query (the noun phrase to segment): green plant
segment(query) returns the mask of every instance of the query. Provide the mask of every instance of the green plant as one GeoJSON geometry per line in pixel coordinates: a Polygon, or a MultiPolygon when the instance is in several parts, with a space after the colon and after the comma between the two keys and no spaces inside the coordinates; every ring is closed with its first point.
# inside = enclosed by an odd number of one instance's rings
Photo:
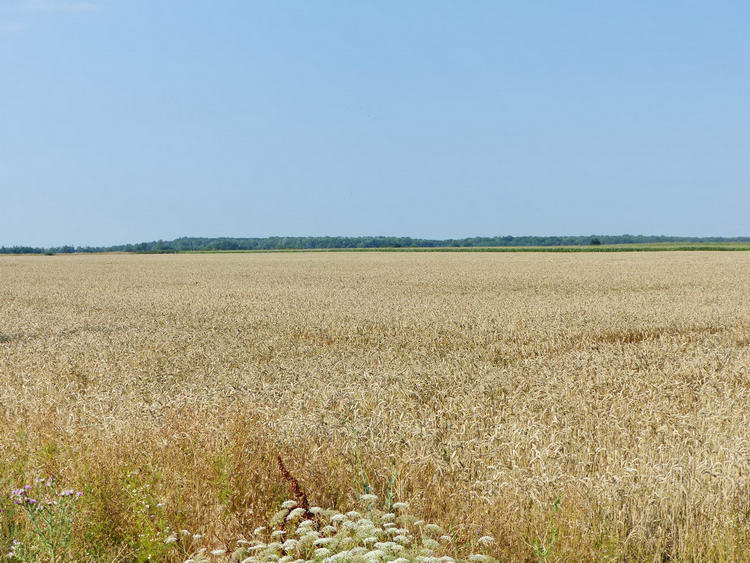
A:
{"type": "Polygon", "coordinates": [[[56,490],[53,479],[36,479],[36,486],[26,485],[11,492],[11,500],[25,519],[31,530],[25,535],[24,542],[14,538],[7,556],[11,559],[32,561],[45,560],[54,562],[70,559],[71,555],[70,549],[72,537],[73,525],[78,499],[83,493],[70,489],[56,490]]]}

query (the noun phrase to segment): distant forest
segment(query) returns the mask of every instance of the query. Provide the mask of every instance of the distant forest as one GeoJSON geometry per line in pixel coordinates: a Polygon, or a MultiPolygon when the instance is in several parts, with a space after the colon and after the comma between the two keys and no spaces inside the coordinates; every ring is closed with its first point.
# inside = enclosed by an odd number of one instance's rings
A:
{"type": "Polygon", "coordinates": [[[64,246],[45,248],[24,246],[0,247],[0,254],[41,254],[107,252],[160,253],[192,251],[271,250],[354,249],[371,248],[501,247],[522,246],[572,246],[647,243],[685,243],[750,242],[750,237],[686,237],[625,235],[556,236],[504,236],[438,240],[388,236],[336,237],[325,236],[317,237],[217,238],[184,237],[169,241],[164,240],[100,247],[64,246]]]}

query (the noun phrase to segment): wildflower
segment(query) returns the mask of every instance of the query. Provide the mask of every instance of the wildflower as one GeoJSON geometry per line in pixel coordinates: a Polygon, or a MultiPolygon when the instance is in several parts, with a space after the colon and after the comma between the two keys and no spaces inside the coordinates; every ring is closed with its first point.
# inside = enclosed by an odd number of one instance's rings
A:
{"type": "Polygon", "coordinates": [[[201,534],[195,534],[192,536],[194,540],[199,540],[203,538],[203,535],[201,534]]]}
{"type": "Polygon", "coordinates": [[[396,516],[394,513],[385,513],[381,516],[381,520],[385,522],[394,520],[396,516]]]}
{"type": "Polygon", "coordinates": [[[297,506],[297,502],[293,500],[288,500],[283,502],[281,506],[286,509],[288,509],[293,508],[297,506]]]}
{"type": "Polygon", "coordinates": [[[374,502],[378,499],[377,495],[371,494],[364,494],[360,496],[360,500],[364,501],[365,502],[374,502]]]}
{"type": "Polygon", "coordinates": [[[282,536],[286,533],[284,530],[275,530],[275,531],[271,533],[271,537],[276,538],[278,538],[282,536]]]}
{"type": "Polygon", "coordinates": [[[265,526],[260,526],[262,527],[258,527],[253,531],[254,535],[257,535],[263,532],[266,528],[265,526]]]}
{"type": "Polygon", "coordinates": [[[314,540],[313,544],[316,546],[324,546],[334,541],[334,538],[319,538],[315,540],[314,540]]]}
{"type": "Polygon", "coordinates": [[[490,536],[484,536],[479,538],[478,542],[484,545],[489,545],[495,542],[495,541],[494,537],[490,536]]]}
{"type": "Polygon", "coordinates": [[[393,504],[393,509],[400,510],[404,510],[408,508],[409,504],[405,502],[397,502],[393,504]]]}
{"type": "Polygon", "coordinates": [[[319,533],[313,530],[312,530],[305,532],[303,536],[301,537],[301,541],[311,543],[315,541],[320,537],[319,533]]]}
{"type": "Polygon", "coordinates": [[[426,524],[424,527],[426,531],[436,533],[438,533],[442,532],[442,528],[439,526],[435,524],[426,524]]]}
{"type": "Polygon", "coordinates": [[[469,561],[489,561],[489,557],[486,556],[481,554],[473,554],[469,556],[469,561]]]}
{"type": "Polygon", "coordinates": [[[297,540],[293,539],[287,539],[282,545],[283,549],[286,551],[290,551],[296,549],[299,543],[297,540]]]}
{"type": "Polygon", "coordinates": [[[323,512],[323,509],[320,507],[314,506],[316,507],[312,507],[309,509],[310,513],[317,515],[323,512]]]}
{"type": "Polygon", "coordinates": [[[191,535],[191,532],[185,529],[181,530],[180,529],[180,534],[184,536],[188,536],[191,535]]]}
{"type": "Polygon", "coordinates": [[[346,513],[346,515],[349,519],[354,520],[361,518],[361,514],[359,512],[355,511],[351,511],[346,513]]]}
{"type": "Polygon", "coordinates": [[[165,538],[164,542],[165,544],[169,544],[177,542],[177,538],[175,535],[171,535],[166,538],[165,538]]]}
{"type": "Polygon", "coordinates": [[[429,538],[425,538],[422,543],[423,546],[428,549],[433,550],[431,549],[436,549],[440,546],[438,542],[434,540],[429,538]]]}
{"type": "Polygon", "coordinates": [[[215,556],[225,555],[226,551],[225,549],[215,549],[210,552],[210,553],[215,556]]]}
{"type": "Polygon", "coordinates": [[[294,509],[287,515],[286,520],[289,521],[298,518],[303,515],[304,515],[306,511],[305,510],[304,508],[299,508],[299,507],[294,509]]]}
{"type": "Polygon", "coordinates": [[[331,554],[330,550],[326,548],[319,548],[314,551],[313,555],[316,557],[320,557],[321,558],[326,557],[331,554]]]}

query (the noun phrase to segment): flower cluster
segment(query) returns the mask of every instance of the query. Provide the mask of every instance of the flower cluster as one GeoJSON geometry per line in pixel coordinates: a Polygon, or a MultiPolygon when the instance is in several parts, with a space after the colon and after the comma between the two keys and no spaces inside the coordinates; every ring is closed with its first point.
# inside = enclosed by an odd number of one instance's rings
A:
{"type": "MultiPolygon", "coordinates": [[[[239,540],[240,547],[231,555],[231,560],[246,563],[256,563],[274,561],[280,563],[332,563],[337,562],[362,563],[387,561],[397,563],[422,562],[426,563],[455,562],[454,558],[447,554],[452,540],[439,526],[427,523],[408,514],[408,504],[397,502],[383,509],[378,508],[378,496],[368,494],[361,497],[361,510],[343,513],[335,510],[325,510],[319,507],[301,507],[295,499],[284,502],[281,510],[273,518],[270,526],[255,529],[253,541],[239,540]]],[[[225,554],[223,550],[208,552],[202,550],[185,563],[194,563],[210,560],[208,556],[225,554]]],[[[495,561],[484,555],[471,555],[470,560],[483,561],[495,561]]],[[[485,536],[483,543],[488,543],[485,536]]]]}
{"type": "Polygon", "coordinates": [[[6,559],[58,561],[70,559],[70,549],[73,522],[77,508],[77,500],[84,493],[71,489],[58,490],[53,479],[37,478],[34,485],[28,484],[10,491],[10,498],[31,525],[32,534],[22,543],[14,538],[10,551],[6,553],[6,559]]]}
{"type": "Polygon", "coordinates": [[[53,506],[58,504],[58,499],[76,499],[82,496],[82,492],[71,489],[66,489],[55,494],[53,490],[54,482],[50,479],[37,479],[36,482],[47,488],[40,491],[40,499],[31,497],[33,486],[28,484],[20,488],[12,490],[10,494],[11,501],[15,504],[27,508],[32,508],[41,509],[47,506],[53,506]]]}

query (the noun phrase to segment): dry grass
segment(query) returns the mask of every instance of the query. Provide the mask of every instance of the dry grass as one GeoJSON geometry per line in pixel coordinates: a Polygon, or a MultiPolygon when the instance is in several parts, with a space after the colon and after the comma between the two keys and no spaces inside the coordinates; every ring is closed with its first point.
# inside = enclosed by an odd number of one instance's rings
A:
{"type": "MultiPolygon", "coordinates": [[[[162,541],[171,530],[190,529],[206,547],[227,546],[265,520],[290,493],[275,464],[279,452],[315,504],[344,509],[367,489],[410,503],[412,510],[454,533],[453,555],[461,557],[476,548],[475,538],[487,533],[498,538],[490,553],[504,560],[747,560],[750,537],[750,253],[662,253],[638,254],[251,254],[138,256],[0,257],[0,485],[9,489],[42,474],[84,491],[74,532],[78,560],[178,559],[180,555],[162,541]]],[[[0,547],[25,529],[7,513],[0,512],[0,547]]]]}

